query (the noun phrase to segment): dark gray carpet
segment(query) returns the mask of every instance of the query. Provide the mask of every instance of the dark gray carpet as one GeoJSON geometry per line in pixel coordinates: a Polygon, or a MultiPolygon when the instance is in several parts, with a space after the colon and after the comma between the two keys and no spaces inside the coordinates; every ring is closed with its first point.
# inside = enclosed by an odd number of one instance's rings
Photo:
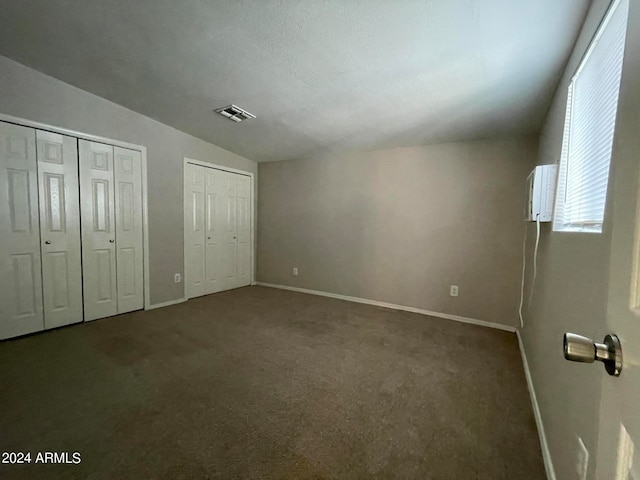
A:
{"type": "Polygon", "coordinates": [[[157,310],[123,315],[0,343],[0,451],[45,452],[80,452],[80,465],[0,465],[0,478],[33,479],[399,479],[545,479],[543,464],[515,334],[365,305],[261,287],[248,287],[157,310]]]}

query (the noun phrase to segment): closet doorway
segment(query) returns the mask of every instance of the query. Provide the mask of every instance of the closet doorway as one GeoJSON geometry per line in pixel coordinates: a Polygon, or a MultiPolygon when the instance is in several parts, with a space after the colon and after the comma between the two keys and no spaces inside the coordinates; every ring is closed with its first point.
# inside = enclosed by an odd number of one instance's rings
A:
{"type": "Polygon", "coordinates": [[[252,173],[232,169],[190,159],[184,159],[184,231],[185,295],[186,299],[250,285],[253,281],[254,223],[253,192],[254,178],[252,173]]]}

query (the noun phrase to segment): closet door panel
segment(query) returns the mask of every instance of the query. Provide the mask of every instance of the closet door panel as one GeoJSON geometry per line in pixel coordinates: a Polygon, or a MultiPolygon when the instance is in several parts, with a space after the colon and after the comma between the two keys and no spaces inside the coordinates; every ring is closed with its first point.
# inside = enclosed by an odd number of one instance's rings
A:
{"type": "Polygon", "coordinates": [[[205,267],[206,256],[205,251],[206,210],[205,205],[206,187],[205,168],[187,163],[185,170],[185,184],[184,188],[185,196],[184,228],[185,232],[185,294],[190,298],[207,294],[205,267]]]}
{"type": "Polygon", "coordinates": [[[222,186],[220,194],[221,198],[219,205],[218,215],[222,239],[221,272],[224,288],[225,289],[237,288],[237,211],[238,189],[237,175],[231,173],[219,171],[222,178],[222,186]]]}
{"type": "Polygon", "coordinates": [[[77,138],[70,137],[38,130],[36,134],[38,167],[42,268],[45,328],[53,328],[83,321],[82,284],[82,271],[81,260],[77,138]]]}
{"type": "Polygon", "coordinates": [[[117,274],[118,314],[141,309],[144,307],[143,250],[142,202],[141,156],[140,152],[114,146],[115,192],[116,264],[117,274]]]}
{"type": "Polygon", "coordinates": [[[250,284],[251,280],[251,181],[250,177],[242,175],[237,175],[238,187],[237,214],[237,246],[238,252],[237,275],[237,286],[246,286],[250,284]]]}
{"type": "Polygon", "coordinates": [[[38,331],[44,328],[42,297],[42,288],[37,179],[35,130],[28,128],[0,122],[0,339],[8,338],[38,331]]]}
{"type": "Polygon", "coordinates": [[[215,293],[224,289],[222,274],[222,259],[223,252],[222,247],[224,238],[220,220],[220,202],[222,201],[221,190],[223,183],[223,172],[215,169],[204,168],[206,179],[206,245],[205,262],[206,284],[206,294],[215,293]]]}
{"type": "Polygon", "coordinates": [[[85,321],[111,316],[118,313],[116,268],[115,227],[113,146],[83,140],[79,140],[80,160],[80,179],[82,234],[82,248],[85,321]]]}

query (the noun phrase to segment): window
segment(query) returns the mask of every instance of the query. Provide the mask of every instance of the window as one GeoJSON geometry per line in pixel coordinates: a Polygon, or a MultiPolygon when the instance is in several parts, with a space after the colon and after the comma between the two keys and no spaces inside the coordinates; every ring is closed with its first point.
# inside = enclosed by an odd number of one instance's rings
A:
{"type": "Polygon", "coordinates": [[[559,231],[602,232],[607,189],[621,77],[627,22],[629,0],[615,0],[605,17],[569,85],[563,142],[558,174],[558,184],[553,229],[559,231]]]}

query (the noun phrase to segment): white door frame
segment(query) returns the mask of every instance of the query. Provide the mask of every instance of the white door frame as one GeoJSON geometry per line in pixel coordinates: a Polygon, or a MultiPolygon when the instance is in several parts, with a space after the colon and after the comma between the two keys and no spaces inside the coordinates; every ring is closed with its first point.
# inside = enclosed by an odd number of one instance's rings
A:
{"type": "Polygon", "coordinates": [[[141,152],[142,178],[143,241],[144,255],[143,254],[144,269],[144,309],[147,310],[151,308],[150,295],[149,257],[148,214],[147,175],[147,150],[146,146],[138,145],[109,138],[85,133],[48,124],[12,116],[0,113],[0,121],[65,135],[96,142],[120,147],[141,152]]]}
{"type": "MultiPolygon", "coordinates": [[[[251,204],[250,217],[251,230],[250,239],[250,248],[251,252],[250,263],[250,285],[255,285],[255,231],[256,227],[255,223],[256,219],[255,210],[256,193],[255,188],[255,173],[234,168],[184,157],[183,162],[183,212],[185,211],[184,196],[184,188],[187,164],[191,164],[201,166],[207,168],[238,174],[250,177],[251,204]]],[[[187,287],[186,269],[187,253],[187,243],[185,239],[186,231],[184,231],[184,218],[183,220],[183,241],[184,245],[183,260],[183,273],[184,297],[187,301],[190,297],[187,287]]]]}

